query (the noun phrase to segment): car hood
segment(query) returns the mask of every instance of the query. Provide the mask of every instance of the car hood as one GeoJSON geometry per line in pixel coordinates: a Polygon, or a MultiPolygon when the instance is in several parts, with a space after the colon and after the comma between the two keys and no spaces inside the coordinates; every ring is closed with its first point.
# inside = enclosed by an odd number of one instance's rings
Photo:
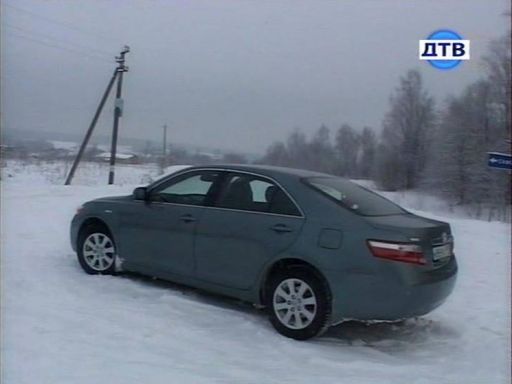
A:
{"type": "Polygon", "coordinates": [[[133,196],[131,195],[125,195],[123,196],[111,196],[99,198],[92,200],[88,203],[101,202],[116,202],[129,201],[133,200],[133,196]]]}

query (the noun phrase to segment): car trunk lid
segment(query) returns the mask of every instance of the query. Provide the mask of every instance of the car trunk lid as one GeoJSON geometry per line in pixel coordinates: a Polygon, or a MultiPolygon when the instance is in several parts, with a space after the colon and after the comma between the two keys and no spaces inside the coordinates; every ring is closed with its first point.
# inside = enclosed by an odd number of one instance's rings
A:
{"type": "Polygon", "coordinates": [[[453,239],[450,226],[448,223],[423,217],[408,213],[404,214],[366,217],[367,221],[373,226],[380,229],[389,230],[399,232],[406,236],[409,242],[421,245],[425,257],[429,264],[435,267],[443,265],[453,256],[453,239]]]}

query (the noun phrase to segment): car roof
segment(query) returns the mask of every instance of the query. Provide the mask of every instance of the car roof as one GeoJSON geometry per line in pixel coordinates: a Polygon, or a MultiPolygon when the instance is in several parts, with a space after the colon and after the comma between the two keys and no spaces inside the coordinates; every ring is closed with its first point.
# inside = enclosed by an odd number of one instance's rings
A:
{"type": "Polygon", "coordinates": [[[307,170],[292,168],[264,165],[230,164],[214,164],[216,165],[194,166],[186,170],[201,169],[215,169],[241,171],[251,172],[272,177],[277,177],[285,175],[288,176],[293,176],[298,178],[313,177],[317,177],[321,176],[326,177],[336,177],[333,175],[307,170]]]}

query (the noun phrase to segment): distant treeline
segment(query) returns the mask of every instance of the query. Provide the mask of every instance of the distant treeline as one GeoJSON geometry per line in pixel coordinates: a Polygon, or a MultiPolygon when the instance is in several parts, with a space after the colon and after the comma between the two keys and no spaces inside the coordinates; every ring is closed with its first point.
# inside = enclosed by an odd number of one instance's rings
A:
{"type": "Polygon", "coordinates": [[[437,105],[425,89],[419,71],[411,70],[405,74],[391,96],[389,109],[382,121],[382,129],[379,136],[368,126],[359,131],[344,123],[334,134],[325,126],[321,126],[310,139],[296,129],[285,142],[276,142],[269,146],[260,163],[309,169],[354,178],[369,178],[374,180],[379,188],[386,190],[402,190],[411,189],[424,190],[442,196],[454,204],[475,206],[477,210],[484,206],[506,208],[510,203],[510,175],[505,171],[492,170],[487,167],[487,151],[510,152],[511,96],[511,74],[510,35],[491,42],[482,64],[485,70],[481,79],[470,85],[459,95],[451,97],[437,105]]]}

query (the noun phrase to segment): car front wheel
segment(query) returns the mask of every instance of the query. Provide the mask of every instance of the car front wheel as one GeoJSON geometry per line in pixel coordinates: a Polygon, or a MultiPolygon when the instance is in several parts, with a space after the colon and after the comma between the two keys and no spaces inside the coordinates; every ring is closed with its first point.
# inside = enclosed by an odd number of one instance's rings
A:
{"type": "Polygon", "coordinates": [[[319,335],[325,331],[329,325],[331,307],[329,290],[325,282],[314,273],[306,268],[300,267],[295,267],[279,271],[271,277],[267,293],[267,308],[271,322],[277,331],[285,336],[299,340],[305,340],[319,335]]]}
{"type": "Polygon", "coordinates": [[[113,274],[115,271],[116,251],[114,242],[109,232],[104,228],[96,226],[88,227],[80,234],[78,244],[78,250],[77,254],[79,262],[84,271],[89,274],[113,274]]]}

